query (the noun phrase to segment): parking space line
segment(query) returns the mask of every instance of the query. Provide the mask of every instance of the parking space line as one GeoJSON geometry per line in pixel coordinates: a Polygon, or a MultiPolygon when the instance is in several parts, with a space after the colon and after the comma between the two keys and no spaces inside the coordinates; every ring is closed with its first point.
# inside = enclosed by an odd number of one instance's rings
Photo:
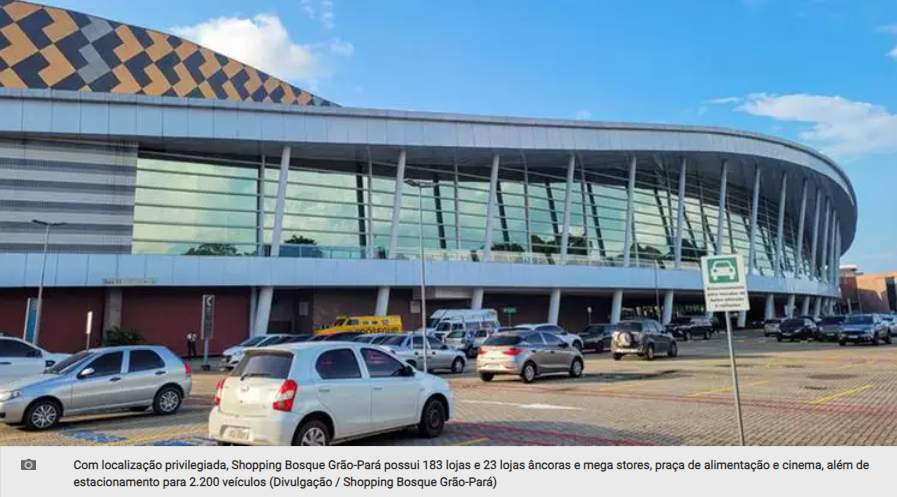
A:
{"type": "Polygon", "coordinates": [[[118,446],[129,445],[139,445],[147,443],[176,439],[201,436],[205,434],[201,428],[193,428],[189,429],[174,430],[154,435],[124,439],[125,440],[102,444],[97,444],[100,445],[118,446]]]}
{"type": "Polygon", "coordinates": [[[466,446],[479,444],[485,442],[489,440],[488,438],[477,438],[475,439],[467,440],[455,443],[447,444],[447,446],[466,446]]]}
{"type": "MultiPolygon", "coordinates": [[[[726,387],[693,393],[688,395],[689,398],[696,398],[717,393],[729,392],[734,390],[734,386],[730,387],[726,387]]],[[[766,379],[762,381],[758,381],[741,385],[739,386],[746,387],[757,386],[769,383],[766,379]]]]}
{"type": "Polygon", "coordinates": [[[839,391],[824,397],[820,397],[811,401],[810,404],[815,405],[820,405],[832,400],[842,397],[856,394],[873,388],[873,384],[867,384],[862,386],[850,389],[839,391]]]}
{"type": "Polygon", "coordinates": [[[668,380],[641,380],[643,381],[629,382],[618,385],[608,387],[604,387],[592,390],[598,392],[614,391],[627,389],[656,384],[661,383],[668,380]]]}

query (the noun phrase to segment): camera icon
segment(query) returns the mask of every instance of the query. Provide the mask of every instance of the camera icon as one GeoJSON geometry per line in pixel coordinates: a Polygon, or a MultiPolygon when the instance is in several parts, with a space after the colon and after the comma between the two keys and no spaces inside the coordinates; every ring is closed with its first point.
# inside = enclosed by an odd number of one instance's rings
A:
{"type": "Polygon", "coordinates": [[[26,470],[31,471],[36,470],[36,460],[30,459],[20,460],[21,466],[21,470],[26,470]]]}

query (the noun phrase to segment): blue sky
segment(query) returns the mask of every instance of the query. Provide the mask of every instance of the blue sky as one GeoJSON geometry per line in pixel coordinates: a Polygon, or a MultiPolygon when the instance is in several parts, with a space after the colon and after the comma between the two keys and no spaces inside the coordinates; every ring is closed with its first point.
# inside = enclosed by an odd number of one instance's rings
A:
{"type": "Polygon", "coordinates": [[[155,0],[147,3],[116,0],[46,0],[51,4],[157,29],[182,34],[290,80],[342,105],[522,116],[716,125],[756,131],[796,140],[835,156],[850,176],[859,197],[860,218],[856,240],[842,262],[857,264],[867,272],[897,269],[897,39],[897,2],[889,0],[306,0],[155,0]]]}

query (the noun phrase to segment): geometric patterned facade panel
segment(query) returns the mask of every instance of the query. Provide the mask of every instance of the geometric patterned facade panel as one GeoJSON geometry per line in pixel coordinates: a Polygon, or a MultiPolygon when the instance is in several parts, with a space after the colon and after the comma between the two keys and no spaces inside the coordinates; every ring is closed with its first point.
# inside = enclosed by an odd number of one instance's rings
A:
{"type": "Polygon", "coordinates": [[[0,87],[119,93],[303,105],[332,106],[337,105],[254,68],[179,37],[144,28],[115,22],[73,11],[12,0],[0,0],[0,87]]]}

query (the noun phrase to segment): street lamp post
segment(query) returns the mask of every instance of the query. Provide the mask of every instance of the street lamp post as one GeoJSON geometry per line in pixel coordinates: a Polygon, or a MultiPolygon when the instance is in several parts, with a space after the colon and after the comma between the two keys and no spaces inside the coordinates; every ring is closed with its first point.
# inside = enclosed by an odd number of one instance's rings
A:
{"type": "Polygon", "coordinates": [[[34,327],[33,342],[36,346],[38,344],[41,318],[43,293],[48,246],[50,233],[50,229],[54,227],[59,227],[68,224],[63,222],[59,223],[54,223],[36,219],[32,219],[32,223],[45,227],[45,235],[43,247],[43,252],[40,277],[37,300],[34,327]]]}
{"type": "Polygon", "coordinates": [[[419,231],[420,265],[419,263],[420,273],[421,311],[422,334],[423,366],[424,373],[428,372],[427,364],[428,350],[427,320],[426,291],[425,256],[423,238],[423,189],[435,186],[434,182],[424,182],[412,179],[406,179],[405,183],[418,189],[419,231]]]}

